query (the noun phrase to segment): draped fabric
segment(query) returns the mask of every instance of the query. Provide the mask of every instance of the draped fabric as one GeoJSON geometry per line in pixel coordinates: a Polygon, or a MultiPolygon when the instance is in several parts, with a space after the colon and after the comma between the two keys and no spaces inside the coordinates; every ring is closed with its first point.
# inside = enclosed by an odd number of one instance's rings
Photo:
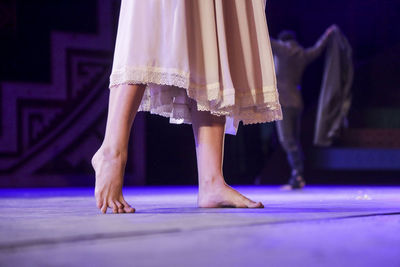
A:
{"type": "Polygon", "coordinates": [[[340,135],[340,131],[347,123],[347,116],[350,109],[352,95],[351,88],[354,74],[354,70],[352,56],[352,49],[347,39],[337,27],[333,32],[328,45],[325,62],[324,73],[319,99],[316,123],[314,137],[314,144],[320,146],[330,146],[334,140],[340,135]]]}

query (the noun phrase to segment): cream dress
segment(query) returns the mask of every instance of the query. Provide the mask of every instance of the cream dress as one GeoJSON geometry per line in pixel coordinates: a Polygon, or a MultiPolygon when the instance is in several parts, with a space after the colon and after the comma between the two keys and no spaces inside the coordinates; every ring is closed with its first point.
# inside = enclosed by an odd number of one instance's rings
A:
{"type": "Polygon", "coordinates": [[[139,110],[168,117],[172,123],[191,123],[191,99],[196,101],[198,110],[207,111],[227,118],[226,133],[235,134],[240,120],[245,124],[261,123],[281,119],[282,115],[277,93],[274,66],[265,14],[265,0],[122,0],[112,72],[110,79],[110,88],[123,84],[143,84],[147,85],[139,110]]]}

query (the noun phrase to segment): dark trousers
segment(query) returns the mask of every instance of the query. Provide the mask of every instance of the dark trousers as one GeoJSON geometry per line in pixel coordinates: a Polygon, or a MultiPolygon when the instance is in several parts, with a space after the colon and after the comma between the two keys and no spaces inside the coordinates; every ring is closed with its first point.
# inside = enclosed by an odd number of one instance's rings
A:
{"type": "Polygon", "coordinates": [[[288,107],[282,107],[283,116],[283,120],[277,121],[276,125],[280,143],[286,152],[288,161],[290,165],[292,171],[292,175],[303,175],[304,169],[303,157],[300,142],[300,121],[302,112],[302,108],[288,107]]]}

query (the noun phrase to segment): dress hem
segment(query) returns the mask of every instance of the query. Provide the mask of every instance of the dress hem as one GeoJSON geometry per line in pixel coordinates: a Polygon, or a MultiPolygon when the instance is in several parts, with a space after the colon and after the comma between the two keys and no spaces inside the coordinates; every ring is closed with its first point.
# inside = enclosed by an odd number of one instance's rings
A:
{"type": "MultiPolygon", "coordinates": [[[[181,107],[182,103],[175,103],[173,97],[166,105],[162,99],[161,94],[163,94],[162,90],[155,92],[150,92],[152,86],[167,86],[176,87],[185,91],[187,97],[196,101],[198,110],[207,111],[216,116],[224,116],[232,118],[236,127],[241,120],[244,125],[270,122],[282,119],[281,106],[280,108],[278,93],[275,86],[265,86],[261,89],[252,89],[245,92],[238,92],[233,88],[225,88],[221,91],[219,82],[201,85],[191,82],[189,73],[175,69],[165,69],[153,67],[137,67],[133,68],[125,68],[113,72],[110,77],[110,89],[123,84],[142,84],[147,85],[146,90],[138,111],[143,111],[169,118],[171,123],[191,123],[190,110],[186,107],[181,107]]],[[[183,102],[183,106],[187,105],[183,102]]]]}

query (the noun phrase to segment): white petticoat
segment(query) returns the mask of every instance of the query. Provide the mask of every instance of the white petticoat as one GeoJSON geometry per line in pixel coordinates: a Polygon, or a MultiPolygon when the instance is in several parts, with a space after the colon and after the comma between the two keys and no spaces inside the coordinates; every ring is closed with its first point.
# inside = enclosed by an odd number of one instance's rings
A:
{"type": "Polygon", "coordinates": [[[282,115],[277,93],[274,67],[264,9],[264,0],[122,0],[112,73],[110,79],[110,88],[123,84],[143,84],[147,85],[139,110],[168,117],[172,123],[191,123],[190,98],[196,101],[198,109],[227,117],[226,132],[234,134],[240,121],[246,124],[267,122],[282,119],[282,115]]]}

